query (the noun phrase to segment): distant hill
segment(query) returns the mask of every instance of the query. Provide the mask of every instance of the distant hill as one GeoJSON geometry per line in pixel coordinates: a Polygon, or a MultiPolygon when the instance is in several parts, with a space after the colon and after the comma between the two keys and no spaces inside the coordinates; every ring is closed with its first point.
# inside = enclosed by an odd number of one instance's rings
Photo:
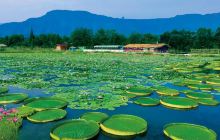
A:
{"type": "Polygon", "coordinates": [[[23,22],[15,22],[3,24],[0,25],[0,36],[4,36],[14,34],[21,34],[28,35],[32,27],[35,34],[50,33],[54,33],[62,35],[69,35],[74,29],[82,27],[93,29],[95,31],[101,28],[106,29],[114,29],[121,33],[127,35],[134,32],[160,34],[166,31],[169,31],[175,29],[179,30],[184,29],[194,31],[201,27],[212,28],[210,29],[215,29],[220,26],[220,13],[211,14],[203,15],[195,14],[181,15],[174,17],[170,18],[148,19],[125,19],[115,18],[99,15],[98,15],[83,11],[54,10],[48,13],[41,17],[35,18],[31,18],[23,22]]]}

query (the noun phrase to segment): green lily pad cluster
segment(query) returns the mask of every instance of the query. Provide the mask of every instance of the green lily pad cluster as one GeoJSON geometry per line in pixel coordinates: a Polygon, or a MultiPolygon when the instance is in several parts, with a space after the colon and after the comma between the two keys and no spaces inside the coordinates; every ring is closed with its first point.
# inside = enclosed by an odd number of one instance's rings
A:
{"type": "Polygon", "coordinates": [[[68,113],[64,110],[62,109],[65,108],[67,106],[67,102],[63,100],[56,98],[49,97],[45,97],[43,98],[32,98],[28,99],[24,102],[24,106],[20,108],[23,112],[22,116],[27,117],[28,120],[34,123],[46,123],[48,122],[60,120],[64,118],[67,114],[68,113]]]}
{"type": "MultiPolygon", "coordinates": [[[[140,55],[128,56],[130,55],[119,54],[115,55],[110,53],[104,57],[102,53],[89,54],[79,53],[74,54],[70,53],[42,53],[38,54],[22,53],[23,54],[15,53],[5,53],[0,55],[0,69],[3,69],[0,72],[0,82],[5,85],[10,85],[27,89],[35,89],[33,88],[41,89],[47,93],[52,93],[56,97],[62,98],[68,101],[68,107],[75,109],[86,109],[90,110],[105,109],[113,110],[117,107],[128,104],[127,103],[130,97],[138,96],[133,93],[137,93],[140,95],[148,95],[153,91],[150,89],[138,88],[141,87],[145,87],[145,84],[150,83],[154,85],[160,85],[165,82],[172,82],[176,80],[193,79],[194,77],[194,73],[204,73],[203,71],[211,69],[207,64],[211,66],[217,66],[214,62],[214,58],[208,57],[191,57],[191,58],[176,56],[153,56],[143,57],[140,55]],[[132,93],[134,94],[126,94],[126,92],[132,93]]],[[[164,95],[164,94],[177,95],[176,91],[164,88],[162,93],[159,88],[157,93],[164,95]]],[[[210,81],[218,82],[212,79],[210,81]]]]}

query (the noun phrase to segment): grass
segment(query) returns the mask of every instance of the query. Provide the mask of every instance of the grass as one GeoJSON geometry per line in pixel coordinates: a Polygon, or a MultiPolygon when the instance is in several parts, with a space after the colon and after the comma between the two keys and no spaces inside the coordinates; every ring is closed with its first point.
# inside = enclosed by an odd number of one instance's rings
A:
{"type": "Polygon", "coordinates": [[[1,134],[0,136],[0,140],[17,140],[18,138],[18,128],[14,123],[10,123],[7,121],[0,121],[0,130],[1,134]]]}

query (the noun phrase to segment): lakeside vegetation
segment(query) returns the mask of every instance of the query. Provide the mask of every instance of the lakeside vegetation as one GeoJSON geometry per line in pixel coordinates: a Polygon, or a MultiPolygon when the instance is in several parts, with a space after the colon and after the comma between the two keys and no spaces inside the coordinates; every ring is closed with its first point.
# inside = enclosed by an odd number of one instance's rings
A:
{"type": "Polygon", "coordinates": [[[95,32],[89,29],[83,28],[79,28],[72,32],[71,36],[62,36],[55,34],[45,34],[37,35],[31,30],[29,35],[26,36],[22,35],[13,35],[4,37],[0,37],[0,44],[5,44],[10,47],[23,46],[27,46],[27,48],[36,48],[34,47],[43,48],[54,48],[56,44],[64,43],[70,46],[81,47],[81,46],[85,47],[89,49],[93,48],[94,45],[122,45],[138,43],[165,43],[170,45],[173,52],[188,52],[192,49],[220,49],[220,28],[216,29],[216,31],[212,31],[211,29],[201,28],[195,32],[183,30],[175,30],[168,32],[166,32],[160,35],[146,34],[134,33],[127,36],[121,34],[114,30],[107,30],[101,29],[95,32]]]}

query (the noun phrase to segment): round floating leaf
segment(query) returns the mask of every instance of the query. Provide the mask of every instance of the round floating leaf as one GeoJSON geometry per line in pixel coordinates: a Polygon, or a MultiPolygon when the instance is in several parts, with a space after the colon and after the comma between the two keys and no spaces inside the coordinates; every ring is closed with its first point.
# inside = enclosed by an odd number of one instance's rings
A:
{"type": "Polygon", "coordinates": [[[130,94],[132,94],[138,96],[149,96],[153,91],[153,89],[140,86],[133,86],[135,87],[130,87],[126,92],[130,94]]]}
{"type": "Polygon", "coordinates": [[[206,81],[208,84],[215,85],[219,86],[220,84],[220,79],[218,78],[211,78],[213,79],[209,79],[206,81]]]}
{"type": "Polygon", "coordinates": [[[83,114],[81,117],[81,119],[89,120],[90,121],[94,121],[100,123],[107,119],[108,117],[109,116],[105,113],[99,112],[90,112],[83,114]]]}
{"type": "Polygon", "coordinates": [[[144,106],[155,106],[160,104],[160,101],[159,100],[155,98],[141,97],[137,99],[133,102],[136,104],[144,106]]]}
{"type": "Polygon", "coordinates": [[[34,109],[30,107],[23,106],[18,108],[17,109],[18,112],[17,113],[18,116],[23,117],[27,117],[35,113],[35,110],[34,109]]]}
{"type": "Polygon", "coordinates": [[[191,99],[183,97],[166,97],[168,98],[164,98],[160,100],[161,104],[162,104],[168,107],[182,109],[189,109],[194,108],[198,106],[197,102],[191,99]]]}
{"type": "Polygon", "coordinates": [[[67,106],[67,102],[61,99],[49,97],[44,97],[46,98],[37,98],[29,99],[25,101],[25,106],[31,107],[35,109],[36,111],[40,111],[50,109],[58,109],[63,108],[67,106]]]}
{"type": "Polygon", "coordinates": [[[219,105],[219,101],[218,101],[214,99],[200,99],[196,100],[199,101],[197,102],[203,105],[215,106],[219,105]]]}
{"type": "Polygon", "coordinates": [[[0,95],[0,104],[7,104],[14,103],[18,103],[28,98],[28,95],[23,93],[18,93],[14,94],[10,94],[0,95]]]}
{"type": "Polygon", "coordinates": [[[97,123],[93,121],[89,121],[81,119],[77,120],[75,120],[67,121],[63,123],[59,124],[52,128],[50,135],[52,139],[59,140],[63,139],[74,140],[85,140],[90,139],[96,136],[99,132],[99,127],[98,123],[97,123]]]}
{"type": "Polygon", "coordinates": [[[161,95],[168,96],[175,96],[179,95],[179,91],[178,91],[174,89],[167,88],[167,87],[160,86],[155,89],[157,89],[156,92],[161,95]]]}
{"type": "Polygon", "coordinates": [[[187,97],[195,99],[213,99],[214,98],[213,95],[212,95],[208,93],[200,93],[192,92],[188,92],[190,93],[186,94],[187,97]]]}
{"type": "Polygon", "coordinates": [[[174,140],[216,140],[217,138],[217,136],[215,132],[214,131],[207,128],[203,126],[191,124],[183,123],[173,123],[166,125],[164,128],[164,134],[170,138],[174,140]]]}
{"type": "Polygon", "coordinates": [[[208,90],[208,91],[213,89],[213,86],[212,85],[204,84],[192,84],[187,86],[190,88],[196,90],[208,90]]]}
{"type": "Polygon", "coordinates": [[[102,130],[106,132],[107,133],[114,135],[121,136],[131,136],[143,133],[147,131],[147,122],[143,119],[139,117],[131,115],[119,114],[121,115],[115,115],[111,117],[105,121],[100,125],[102,130]]]}
{"type": "Polygon", "coordinates": [[[68,113],[64,110],[60,109],[48,109],[50,110],[46,110],[38,112],[31,116],[27,117],[28,120],[35,123],[44,123],[58,120],[63,119],[67,114],[68,113]]]}
{"type": "Polygon", "coordinates": [[[0,94],[2,94],[7,93],[9,89],[7,88],[9,87],[0,87],[0,94]]]}

